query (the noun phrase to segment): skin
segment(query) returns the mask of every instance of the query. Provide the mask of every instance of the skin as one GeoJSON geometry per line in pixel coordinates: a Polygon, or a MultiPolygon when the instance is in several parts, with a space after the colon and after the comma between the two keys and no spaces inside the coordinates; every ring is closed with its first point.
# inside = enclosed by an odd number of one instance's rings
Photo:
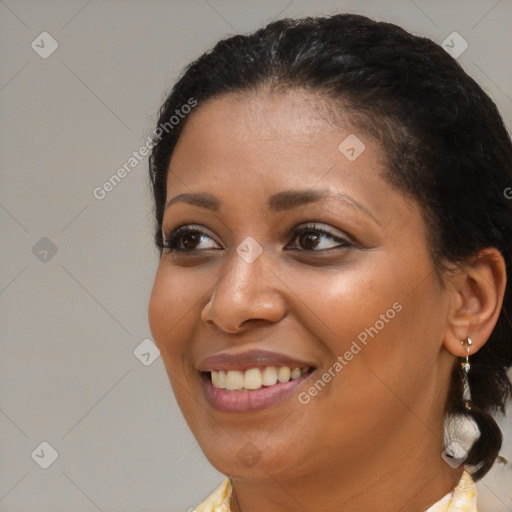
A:
{"type": "Polygon", "coordinates": [[[470,265],[444,272],[439,281],[427,248],[427,229],[418,205],[383,179],[387,163],[377,142],[342,118],[332,119],[325,101],[299,90],[276,93],[264,88],[256,92],[224,95],[199,106],[186,122],[169,166],[167,201],[183,193],[210,192],[222,205],[216,212],[179,201],[166,209],[162,228],[166,234],[185,224],[197,224],[206,235],[185,254],[163,250],[149,304],[149,323],[183,415],[210,463],[232,479],[236,500],[231,504],[234,511],[417,511],[425,510],[456,486],[464,466],[453,469],[441,459],[444,403],[452,368],[465,353],[460,341],[470,335],[473,354],[486,342],[498,317],[505,284],[504,261],[496,250],[483,251],[470,265]],[[220,412],[211,407],[204,395],[197,367],[201,359],[222,352],[240,352],[252,349],[278,351],[312,363],[316,370],[293,396],[263,411],[240,413],[220,412]],[[298,401],[297,394],[306,390],[346,352],[360,333],[374,324],[397,302],[402,308],[306,406],[298,401]],[[289,189],[324,190],[344,194],[352,199],[326,198],[285,211],[269,210],[268,197],[289,189]],[[293,237],[292,229],[312,223],[351,243],[339,248],[341,242],[323,234],[311,248],[300,236],[293,237]],[[349,161],[337,147],[352,132],[367,146],[357,160],[349,161]],[[248,235],[255,239],[264,252],[248,265],[235,250],[248,235]],[[248,468],[237,454],[249,441],[260,459],[248,468]]]}

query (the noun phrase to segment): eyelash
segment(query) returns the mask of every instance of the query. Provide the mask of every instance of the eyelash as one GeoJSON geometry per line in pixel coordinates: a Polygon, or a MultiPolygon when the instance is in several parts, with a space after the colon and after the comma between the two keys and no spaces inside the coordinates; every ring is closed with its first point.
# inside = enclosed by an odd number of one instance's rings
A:
{"type": "MultiPolygon", "coordinates": [[[[184,254],[188,254],[218,249],[205,249],[201,250],[189,249],[183,249],[178,246],[182,236],[193,233],[199,234],[201,240],[205,237],[213,239],[198,227],[191,227],[194,225],[186,225],[178,228],[172,232],[164,236],[164,241],[163,246],[169,254],[174,252],[184,254]]],[[[326,230],[318,227],[315,223],[295,228],[292,232],[292,240],[295,240],[300,235],[306,233],[311,233],[321,237],[325,236],[331,240],[339,243],[339,245],[331,248],[318,250],[310,249],[291,249],[310,253],[314,252],[323,253],[327,251],[336,251],[342,249],[346,249],[354,245],[349,240],[335,236],[326,230]]]]}

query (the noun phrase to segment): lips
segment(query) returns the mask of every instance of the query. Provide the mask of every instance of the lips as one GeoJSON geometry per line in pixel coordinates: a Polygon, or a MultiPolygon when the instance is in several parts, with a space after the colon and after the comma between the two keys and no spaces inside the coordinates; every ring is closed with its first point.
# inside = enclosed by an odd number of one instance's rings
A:
{"type": "Polygon", "coordinates": [[[314,367],[311,361],[299,360],[291,356],[284,354],[267,351],[255,350],[240,352],[228,352],[217,354],[201,360],[196,368],[201,372],[208,372],[214,370],[235,370],[244,371],[252,368],[272,366],[279,367],[286,366],[290,368],[303,367],[314,367]]]}
{"type": "Polygon", "coordinates": [[[269,407],[289,397],[302,382],[311,375],[314,370],[313,365],[308,361],[301,361],[284,354],[254,350],[237,353],[222,353],[202,360],[197,367],[202,377],[203,389],[208,402],[216,409],[225,412],[246,412],[259,410],[269,407]]]}

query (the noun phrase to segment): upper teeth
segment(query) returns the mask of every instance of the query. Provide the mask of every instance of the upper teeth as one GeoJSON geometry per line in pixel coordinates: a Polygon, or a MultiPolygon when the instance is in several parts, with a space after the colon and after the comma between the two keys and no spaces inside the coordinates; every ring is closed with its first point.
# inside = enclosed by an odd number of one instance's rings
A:
{"type": "Polygon", "coordinates": [[[259,389],[263,386],[271,386],[276,384],[277,382],[284,383],[298,378],[310,369],[307,367],[298,367],[294,368],[286,367],[266,367],[262,370],[259,368],[252,368],[246,371],[232,370],[224,371],[226,370],[211,371],[211,378],[213,386],[217,388],[233,391],[242,389],[253,390],[259,389]]]}

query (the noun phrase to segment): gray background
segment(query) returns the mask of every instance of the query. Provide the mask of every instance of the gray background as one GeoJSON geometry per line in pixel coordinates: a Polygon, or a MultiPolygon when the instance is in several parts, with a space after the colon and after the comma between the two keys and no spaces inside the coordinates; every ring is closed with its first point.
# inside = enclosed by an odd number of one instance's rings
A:
{"type": "MultiPolygon", "coordinates": [[[[512,0],[393,1],[266,1],[192,0],[188,1],[8,0],[0,2],[1,75],[0,92],[2,119],[0,128],[1,158],[0,226],[2,234],[0,281],[0,306],[2,314],[0,381],[0,511],[153,511],[182,512],[199,503],[223,478],[209,466],[186,426],[172,396],[161,359],[142,355],[143,364],[133,352],[150,334],[147,322],[147,304],[158,257],[152,246],[152,220],[146,161],[141,162],[101,201],[92,194],[144,143],[164,94],[182,67],[224,35],[252,30],[277,17],[354,11],[399,24],[440,43],[455,30],[470,44],[458,60],[495,100],[510,128],[512,119],[512,0]],[[46,30],[58,43],[58,49],[45,60],[30,46],[33,40],[48,52],[50,40],[37,37],[46,30]],[[39,466],[52,457],[48,448],[38,446],[45,440],[58,452],[58,458],[46,470],[39,466]]],[[[512,497],[504,482],[512,476],[510,464],[497,466],[479,486],[480,512],[512,510],[512,497]]],[[[501,420],[508,440],[501,454],[512,460],[511,425],[501,420]]]]}

